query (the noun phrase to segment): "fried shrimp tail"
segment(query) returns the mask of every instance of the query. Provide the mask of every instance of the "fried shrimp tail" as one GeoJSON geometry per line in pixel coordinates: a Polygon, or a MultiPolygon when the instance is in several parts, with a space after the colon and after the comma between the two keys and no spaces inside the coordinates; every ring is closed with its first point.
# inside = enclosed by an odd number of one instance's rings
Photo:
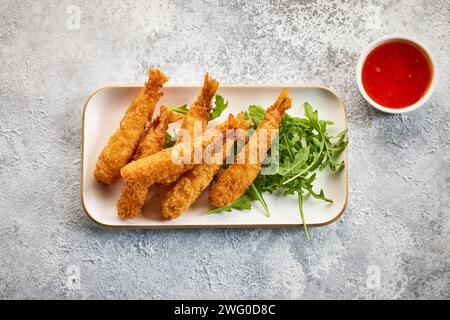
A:
{"type": "Polygon", "coordinates": [[[121,121],[119,129],[112,135],[107,144],[101,153],[96,164],[94,175],[98,181],[106,185],[111,185],[119,176],[121,168],[129,162],[133,155],[138,144],[143,131],[148,121],[152,115],[156,104],[163,94],[161,90],[163,86],[168,80],[167,76],[163,74],[160,70],[151,68],[149,71],[149,79],[141,90],[138,96],[133,100],[121,121]]]}
{"type": "Polygon", "coordinates": [[[134,156],[134,160],[140,159],[160,151],[163,147],[166,132],[168,128],[170,123],[175,122],[183,118],[182,116],[172,111],[166,106],[161,106],[159,116],[154,119],[150,125],[150,126],[141,139],[134,156]]]}
{"type": "MultiPolygon", "coordinates": [[[[201,130],[200,135],[205,129],[209,119],[209,115],[212,108],[212,100],[218,88],[219,84],[215,79],[211,78],[206,71],[202,89],[199,95],[192,104],[183,120],[177,142],[181,142],[189,140],[193,140],[196,134],[196,130],[201,130]]],[[[158,182],[161,184],[166,185],[170,185],[179,179],[181,175],[175,175],[158,182]]]]}
{"type": "Polygon", "coordinates": [[[216,207],[221,207],[229,204],[241,197],[247,190],[258,175],[261,169],[263,159],[257,156],[255,161],[250,161],[250,152],[255,152],[255,150],[251,150],[251,146],[257,146],[257,155],[265,155],[272,143],[271,130],[279,128],[280,122],[284,115],[286,110],[290,108],[293,100],[288,95],[288,90],[284,89],[279,96],[274,104],[268,108],[264,118],[257,128],[255,133],[252,135],[242,151],[238,154],[237,158],[242,157],[246,160],[242,164],[236,163],[227,168],[219,177],[215,184],[211,188],[209,194],[209,201],[216,207]],[[267,139],[266,143],[262,144],[260,143],[262,139],[267,139]]]}
{"type": "MultiPolygon", "coordinates": [[[[224,144],[222,144],[218,152],[222,153],[221,162],[209,164],[204,163],[197,165],[190,171],[184,174],[168,192],[162,200],[161,205],[163,218],[171,220],[177,218],[183,214],[195,201],[200,195],[210,184],[214,177],[222,166],[223,160],[229,155],[230,151],[234,144],[236,134],[235,132],[232,136],[227,136],[224,144]]],[[[231,116],[228,121],[236,121],[235,127],[245,131],[250,126],[250,121],[246,121],[242,113],[235,118],[231,116]]]]}
{"type": "MultiPolygon", "coordinates": [[[[161,151],[163,147],[165,134],[170,123],[180,120],[183,117],[175,113],[165,106],[161,106],[159,116],[153,120],[149,128],[142,138],[135,155],[133,159],[137,160],[146,157],[161,151]]],[[[130,188],[126,183],[122,191],[120,199],[117,205],[119,214],[122,218],[129,218],[135,216],[140,213],[133,211],[129,211],[134,207],[129,205],[138,199],[147,198],[148,192],[150,190],[143,188],[130,188]]]]}
{"type": "MultiPolygon", "coordinates": [[[[206,71],[202,89],[199,95],[190,107],[182,123],[181,128],[186,133],[188,133],[191,139],[194,137],[195,126],[195,122],[200,122],[202,130],[206,128],[208,121],[210,112],[212,108],[212,100],[218,88],[219,84],[216,80],[210,77],[206,71]]],[[[182,142],[185,137],[184,135],[180,135],[178,141],[178,142],[182,142]]]]}

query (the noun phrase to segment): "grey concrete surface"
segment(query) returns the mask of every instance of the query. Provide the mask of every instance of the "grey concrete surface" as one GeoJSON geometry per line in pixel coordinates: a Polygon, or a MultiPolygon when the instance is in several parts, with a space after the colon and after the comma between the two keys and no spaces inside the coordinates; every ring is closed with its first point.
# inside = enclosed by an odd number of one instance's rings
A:
{"type": "Polygon", "coordinates": [[[449,105],[450,5],[449,0],[354,1],[152,1],[5,1],[0,5],[0,298],[88,299],[93,298],[260,298],[406,299],[450,298],[450,109],[449,105]],[[82,108],[87,96],[98,87],[113,83],[143,83],[149,65],[161,67],[170,76],[173,83],[199,83],[206,69],[223,83],[319,83],[337,89],[347,104],[350,133],[350,193],[348,210],[339,221],[329,226],[310,230],[312,239],[307,242],[301,230],[265,229],[222,230],[122,231],[98,228],[88,220],[80,206],[81,128],[82,108]],[[354,71],[359,52],[365,45],[381,36],[395,33],[412,35],[424,41],[434,53],[440,69],[439,89],[426,107],[413,113],[393,116],[380,113],[368,107],[357,90],[354,71]],[[70,287],[67,282],[73,269],[78,280],[70,287]]]}

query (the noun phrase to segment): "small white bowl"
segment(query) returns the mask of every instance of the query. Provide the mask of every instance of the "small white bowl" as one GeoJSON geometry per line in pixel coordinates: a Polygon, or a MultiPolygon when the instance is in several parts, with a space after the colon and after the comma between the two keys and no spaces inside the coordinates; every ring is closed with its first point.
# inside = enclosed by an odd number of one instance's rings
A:
{"type": "Polygon", "coordinates": [[[365,99],[370,105],[379,110],[386,113],[397,114],[403,113],[415,110],[424,105],[432,95],[437,85],[437,66],[433,57],[428,48],[417,40],[410,37],[395,35],[393,36],[389,36],[383,37],[373,42],[364,49],[359,58],[356,73],[359,90],[365,99]],[[410,43],[421,49],[426,55],[432,67],[432,78],[429,87],[423,96],[415,103],[409,106],[402,108],[397,108],[399,109],[385,107],[372,100],[367,93],[362,83],[362,69],[365,61],[369,53],[377,47],[385,43],[399,40],[410,43]]]}

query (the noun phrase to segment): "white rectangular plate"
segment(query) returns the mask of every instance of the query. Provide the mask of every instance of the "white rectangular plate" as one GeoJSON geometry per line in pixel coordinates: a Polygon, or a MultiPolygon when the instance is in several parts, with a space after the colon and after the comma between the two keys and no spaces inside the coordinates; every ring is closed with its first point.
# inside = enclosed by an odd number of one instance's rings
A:
{"type": "MultiPolygon", "coordinates": [[[[81,195],[82,205],[87,215],[95,222],[103,226],[125,228],[227,227],[279,227],[302,226],[296,197],[283,197],[265,194],[265,198],[271,213],[269,218],[265,216],[263,210],[256,201],[253,210],[209,215],[205,214],[209,208],[206,190],[192,207],[179,218],[172,221],[166,221],[161,218],[159,204],[162,191],[154,191],[143,210],[142,216],[124,221],[117,216],[115,205],[122,187],[121,180],[110,187],[105,187],[96,181],[93,174],[97,158],[110,137],[119,125],[120,121],[131,101],[138,93],[140,86],[112,86],[97,90],[88,99],[83,110],[83,125],[81,195]]],[[[322,226],[333,222],[341,216],[347,206],[348,192],[348,172],[347,149],[340,156],[346,163],[345,169],[335,175],[325,170],[319,174],[315,184],[316,190],[324,189],[326,195],[335,201],[331,204],[308,197],[304,203],[305,219],[308,226],[322,226]]],[[[342,100],[332,91],[324,87],[312,85],[288,86],[290,95],[293,99],[293,106],[287,113],[296,116],[303,116],[303,102],[308,101],[319,113],[319,118],[334,121],[335,125],[329,126],[329,131],[333,135],[347,128],[346,112],[342,100]]],[[[256,104],[266,108],[272,104],[284,86],[249,86],[232,85],[220,87],[218,91],[229,102],[229,106],[222,116],[210,124],[224,120],[229,113],[235,114],[246,109],[251,104],[256,104]]],[[[191,104],[199,92],[201,86],[169,86],[164,89],[164,95],[159,104],[172,105],[191,104]]]]}

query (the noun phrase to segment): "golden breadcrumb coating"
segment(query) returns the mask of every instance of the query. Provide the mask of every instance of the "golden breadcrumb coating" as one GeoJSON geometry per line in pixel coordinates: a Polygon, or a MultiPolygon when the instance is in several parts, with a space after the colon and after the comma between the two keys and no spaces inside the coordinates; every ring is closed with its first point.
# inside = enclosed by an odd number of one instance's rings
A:
{"type": "Polygon", "coordinates": [[[141,90],[138,96],[133,100],[121,121],[120,126],[110,138],[107,144],[99,156],[94,173],[94,175],[98,181],[106,185],[112,184],[119,176],[121,168],[129,162],[133,155],[138,144],[143,131],[148,121],[151,117],[158,101],[163,94],[161,91],[163,84],[169,80],[160,70],[151,68],[149,71],[149,79],[141,90]]]}
{"type": "MultiPolygon", "coordinates": [[[[206,71],[203,86],[201,92],[189,109],[186,115],[183,120],[181,127],[181,129],[189,135],[179,135],[177,142],[183,142],[188,136],[191,140],[195,138],[194,137],[195,126],[195,122],[201,122],[201,129],[203,133],[207,125],[209,119],[209,115],[212,107],[212,100],[218,88],[219,84],[215,79],[209,77],[209,75],[206,71]]],[[[181,175],[175,175],[161,181],[160,180],[160,184],[166,185],[170,185],[179,179],[181,175]]]]}
{"type": "MultiPolygon", "coordinates": [[[[195,121],[201,121],[202,132],[205,128],[209,118],[209,113],[212,107],[212,99],[218,87],[219,83],[210,77],[206,72],[203,86],[199,95],[189,109],[183,120],[181,128],[187,132],[191,141],[194,137],[195,121]]],[[[144,205],[148,194],[148,188],[134,183],[125,186],[117,203],[118,214],[123,218],[127,218],[134,217],[140,214],[142,206],[144,205]],[[136,201],[132,199],[137,199],[136,201]]],[[[161,169],[165,171],[158,182],[159,184],[169,185],[178,180],[183,172],[190,170],[193,166],[192,164],[182,168],[184,170],[177,174],[176,169],[169,165],[161,169]],[[170,172],[171,168],[174,174],[165,174],[170,172]]],[[[184,135],[178,137],[178,142],[182,142],[184,135]]],[[[152,134],[148,139],[151,140],[155,138],[152,134]]],[[[165,153],[164,158],[171,160],[165,153]]],[[[149,144],[153,145],[153,141],[149,141],[149,144]]],[[[149,186],[155,183],[154,181],[149,186]]],[[[143,157],[138,157],[138,159],[143,157]]]]}
{"type": "Polygon", "coordinates": [[[150,126],[141,139],[133,159],[137,160],[160,151],[163,147],[166,132],[170,123],[175,122],[183,118],[182,116],[172,111],[166,106],[161,106],[159,116],[153,120],[150,126]]]}
{"type": "MultiPolygon", "coordinates": [[[[170,123],[180,120],[182,116],[173,112],[168,108],[164,106],[161,106],[159,116],[151,122],[150,127],[142,138],[134,158],[136,160],[143,158],[161,151],[164,143],[164,137],[170,123]]],[[[136,214],[130,211],[131,207],[125,205],[129,203],[133,203],[137,199],[147,198],[148,192],[150,190],[143,188],[138,188],[134,189],[125,184],[122,190],[120,203],[117,203],[119,215],[123,218],[131,217],[136,214]]]]}
{"type": "Polygon", "coordinates": [[[125,193],[122,194],[117,203],[118,214],[122,217],[134,217],[140,214],[146,200],[148,188],[154,184],[158,183],[171,177],[180,175],[194,167],[193,161],[195,147],[203,150],[210,145],[220,141],[224,137],[229,126],[230,121],[225,121],[214,129],[205,132],[204,136],[198,138],[192,143],[187,142],[181,143],[144,158],[134,161],[125,166],[121,170],[121,174],[126,184],[125,193]],[[186,161],[179,161],[186,155],[186,161]]]}
{"type": "MultiPolygon", "coordinates": [[[[191,171],[185,173],[166,194],[163,198],[161,204],[162,214],[165,219],[175,219],[182,215],[195,201],[209,185],[213,179],[214,175],[219,171],[222,166],[222,163],[218,163],[208,164],[204,163],[195,166],[191,171]]],[[[218,152],[222,152],[222,161],[225,159],[233,145],[236,135],[227,138],[226,142],[218,152]]],[[[234,127],[244,130],[248,128],[251,122],[245,120],[241,112],[235,120],[239,122],[234,127]]]]}
{"type": "Polygon", "coordinates": [[[284,115],[286,110],[290,108],[293,100],[288,95],[288,90],[284,89],[279,96],[273,105],[269,107],[263,120],[259,125],[255,132],[250,138],[244,149],[239,153],[237,157],[241,156],[246,158],[242,164],[237,163],[233,164],[229,167],[220,175],[218,179],[210,189],[209,196],[209,201],[216,207],[221,207],[229,204],[238,199],[244,194],[260,172],[263,159],[257,156],[254,164],[250,163],[249,158],[250,146],[257,146],[257,155],[266,154],[272,143],[271,130],[279,128],[280,122],[284,115]],[[259,143],[265,136],[268,142],[263,145],[259,143]],[[268,131],[263,133],[263,129],[268,131]]]}

